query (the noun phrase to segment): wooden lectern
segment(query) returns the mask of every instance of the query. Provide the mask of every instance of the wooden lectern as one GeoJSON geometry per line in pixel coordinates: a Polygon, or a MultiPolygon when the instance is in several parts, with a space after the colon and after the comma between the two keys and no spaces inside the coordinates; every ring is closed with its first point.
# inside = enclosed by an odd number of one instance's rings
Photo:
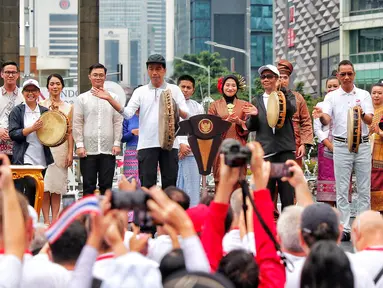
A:
{"type": "Polygon", "coordinates": [[[40,211],[42,207],[42,203],[44,195],[44,179],[42,175],[42,170],[46,169],[45,168],[44,166],[22,165],[10,165],[10,167],[12,171],[12,175],[14,180],[23,178],[26,176],[32,177],[35,180],[36,184],[36,190],[34,208],[37,213],[39,219],[40,216],[40,211]]]}

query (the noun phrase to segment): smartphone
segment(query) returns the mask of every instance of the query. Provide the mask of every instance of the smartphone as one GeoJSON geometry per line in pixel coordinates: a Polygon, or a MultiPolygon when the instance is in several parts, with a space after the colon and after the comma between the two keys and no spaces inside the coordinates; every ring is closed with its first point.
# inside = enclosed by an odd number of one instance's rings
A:
{"type": "Polygon", "coordinates": [[[63,195],[62,197],[63,209],[67,208],[68,207],[73,204],[76,200],[75,195],[73,194],[66,194],[68,195],[63,195]]]}
{"type": "Polygon", "coordinates": [[[289,171],[290,165],[286,165],[285,163],[271,163],[271,165],[270,178],[279,179],[283,177],[291,177],[293,176],[293,172],[289,171]]]}

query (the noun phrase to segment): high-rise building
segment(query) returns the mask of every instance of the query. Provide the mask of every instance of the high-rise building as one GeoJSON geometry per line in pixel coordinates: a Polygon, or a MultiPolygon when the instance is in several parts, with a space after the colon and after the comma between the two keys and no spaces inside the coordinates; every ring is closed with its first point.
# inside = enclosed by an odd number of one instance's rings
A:
{"type": "Polygon", "coordinates": [[[275,60],[277,61],[281,58],[286,58],[294,64],[294,72],[295,82],[303,82],[305,90],[313,95],[323,95],[325,91],[325,84],[326,80],[341,60],[350,59],[354,64],[356,72],[355,84],[359,87],[369,90],[372,84],[383,77],[383,0],[360,1],[352,0],[330,0],[310,1],[290,0],[288,1],[276,1],[275,12],[275,60]]]}
{"type": "MultiPolygon", "coordinates": [[[[216,0],[211,0],[211,17],[212,21],[211,26],[211,41],[230,46],[246,50],[246,46],[248,34],[246,31],[246,1],[216,0]]],[[[248,60],[245,54],[221,48],[213,48],[213,51],[220,52],[221,56],[229,60],[230,59],[234,58],[235,67],[235,71],[243,75],[247,75],[247,66],[248,60]]],[[[230,61],[227,61],[228,68],[230,68],[230,61]]]]}
{"type": "Polygon", "coordinates": [[[107,80],[116,82],[120,82],[125,85],[129,85],[130,77],[130,67],[129,63],[130,59],[129,47],[130,45],[128,29],[124,28],[112,28],[108,29],[104,28],[101,28],[99,37],[100,47],[99,53],[100,55],[99,59],[101,63],[104,63],[109,73],[123,72],[120,75],[114,74],[107,77],[107,80]]]}
{"type": "Polygon", "coordinates": [[[130,72],[129,79],[129,84],[134,87],[145,82],[145,61],[147,57],[147,40],[146,1],[138,0],[100,0],[100,28],[110,29],[111,28],[127,28],[129,31],[129,47],[130,55],[129,68],[130,72]]]}
{"type": "Polygon", "coordinates": [[[354,64],[356,72],[355,82],[358,87],[370,90],[372,84],[376,83],[379,79],[383,79],[383,0],[377,0],[359,1],[353,0],[341,0],[343,5],[340,5],[340,14],[339,41],[340,59],[350,59],[354,64]]]}
{"type": "Polygon", "coordinates": [[[148,36],[148,54],[160,54],[166,56],[166,0],[147,0],[147,14],[148,36]]]}
{"type": "Polygon", "coordinates": [[[175,4],[174,12],[175,10],[174,25],[174,55],[179,57],[183,57],[183,55],[191,53],[191,47],[190,43],[191,35],[191,31],[190,24],[191,26],[190,0],[177,0],[173,3],[175,4]]]}
{"type": "Polygon", "coordinates": [[[275,57],[276,62],[283,58],[288,60],[294,65],[294,72],[292,76],[295,83],[299,82],[303,82],[305,91],[313,95],[320,95],[324,87],[325,80],[337,66],[340,59],[339,30],[339,0],[302,1],[298,0],[290,0],[288,1],[275,1],[275,8],[274,13],[275,21],[274,25],[275,29],[274,37],[275,41],[274,45],[275,57]]]}
{"type": "MultiPolygon", "coordinates": [[[[77,18],[78,4],[77,0],[53,0],[41,0],[35,2],[34,11],[36,18],[36,30],[35,28],[36,46],[38,49],[38,53],[41,58],[50,57],[69,58],[70,64],[69,77],[77,78],[77,51],[78,47],[77,40],[77,18]]],[[[77,83],[77,79],[73,79],[75,84],[77,83]]]]}
{"type": "Polygon", "coordinates": [[[251,38],[251,65],[254,76],[258,74],[257,69],[266,64],[273,64],[273,39],[272,35],[273,31],[273,0],[251,0],[251,16],[250,20],[251,38]]]}

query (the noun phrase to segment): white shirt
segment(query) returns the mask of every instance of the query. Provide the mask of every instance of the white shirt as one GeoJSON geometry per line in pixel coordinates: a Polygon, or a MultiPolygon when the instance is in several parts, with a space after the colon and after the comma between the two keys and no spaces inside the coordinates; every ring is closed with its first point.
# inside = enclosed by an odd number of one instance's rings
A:
{"type": "MultiPolygon", "coordinates": [[[[383,250],[364,250],[351,255],[352,260],[357,263],[363,267],[365,267],[366,272],[369,274],[372,279],[374,279],[382,268],[383,268],[383,250]]],[[[382,276],[376,285],[376,287],[383,288],[383,276],[382,276]]],[[[379,247],[380,249],[383,247],[379,247]]]]}
{"type": "Polygon", "coordinates": [[[49,260],[48,256],[43,254],[44,255],[38,255],[26,261],[24,258],[23,272],[20,287],[37,288],[51,287],[52,288],[64,288],[69,287],[69,283],[72,276],[72,272],[66,269],[62,266],[58,264],[54,263],[49,260]]]}
{"type": "Polygon", "coordinates": [[[94,264],[93,269],[93,277],[103,281],[107,279],[113,270],[113,265],[115,265],[115,262],[114,253],[104,253],[106,254],[99,255],[94,264]]]}
{"type": "MultiPolygon", "coordinates": [[[[265,107],[266,112],[267,112],[268,100],[270,95],[265,92],[264,92],[263,96],[263,100],[265,107]]],[[[275,134],[275,128],[272,128],[273,134],[275,134]]],[[[274,154],[268,154],[270,155],[266,155],[269,156],[276,155],[274,154]]]]}
{"type": "MultiPolygon", "coordinates": [[[[374,110],[370,94],[366,91],[358,88],[354,86],[353,90],[349,93],[345,92],[341,87],[327,94],[324,101],[325,105],[323,112],[331,116],[333,123],[333,136],[338,137],[347,138],[347,117],[349,108],[356,106],[361,106],[365,114],[374,114],[374,110]]],[[[362,136],[367,136],[369,132],[366,124],[362,121],[361,125],[362,127],[362,136]]]]}
{"type": "MultiPolygon", "coordinates": [[[[120,146],[122,134],[122,124],[123,118],[107,101],[92,95],[90,91],[80,94],[76,99],[74,104],[73,119],[73,135],[77,148],[85,147],[87,154],[91,155],[106,154],[111,155],[113,146],[120,146]]],[[[113,98],[118,101],[121,101],[117,95],[109,91],[108,91],[113,98]]]]}
{"type": "Polygon", "coordinates": [[[254,255],[256,255],[255,243],[255,239],[253,231],[248,233],[241,239],[240,234],[240,230],[238,229],[233,229],[226,233],[222,241],[222,245],[224,254],[227,254],[234,250],[242,249],[250,252],[254,255]]]}
{"type": "Polygon", "coordinates": [[[5,288],[10,288],[19,287],[20,279],[21,281],[22,269],[22,263],[19,258],[13,255],[2,255],[0,258],[0,287],[5,288]]]}
{"type": "MultiPolygon", "coordinates": [[[[29,144],[27,149],[24,155],[24,164],[39,165],[46,167],[46,161],[44,153],[44,149],[43,146],[38,139],[36,132],[33,132],[26,136],[26,140],[29,144]]],[[[31,111],[31,109],[28,105],[25,104],[24,125],[25,128],[31,127],[39,119],[41,115],[39,105],[36,105],[35,109],[31,111]]]]}
{"type": "Polygon", "coordinates": [[[0,95],[0,128],[4,128],[8,129],[8,118],[10,113],[14,107],[20,104],[24,101],[24,97],[21,93],[21,88],[20,90],[17,86],[14,91],[10,93],[5,90],[4,86],[2,86],[0,90],[1,94],[0,95]]]}
{"type": "MultiPolygon", "coordinates": [[[[140,109],[139,116],[139,138],[137,148],[137,150],[160,147],[159,138],[159,101],[161,93],[165,90],[170,89],[173,98],[181,110],[187,113],[189,112],[185,100],[184,96],[181,90],[178,86],[164,82],[162,86],[158,88],[156,88],[150,83],[135,90],[127,106],[123,111],[123,116],[127,119],[131,119],[138,109],[140,109]]],[[[177,141],[174,141],[173,148],[177,149],[178,145],[177,141]]]]}
{"type": "MultiPolygon", "coordinates": [[[[189,100],[186,100],[186,104],[189,110],[189,117],[196,116],[194,115],[205,114],[203,106],[196,101],[191,99],[187,99],[189,100]]],[[[179,145],[180,144],[185,144],[189,146],[188,140],[188,136],[179,136],[177,137],[179,145]]],[[[191,156],[194,154],[191,152],[186,156],[191,156]]],[[[181,122],[184,119],[180,119],[181,122]]]]}
{"type": "MultiPolygon", "coordinates": [[[[354,288],[371,288],[375,287],[372,279],[367,273],[364,267],[359,263],[354,260],[351,253],[345,252],[350,261],[351,269],[353,273],[354,279],[354,288]]],[[[291,272],[286,269],[286,281],[285,288],[300,288],[301,275],[304,264],[306,258],[302,257],[303,258],[294,262],[294,270],[291,272]]]]}
{"type": "MultiPolygon", "coordinates": [[[[319,142],[322,142],[329,137],[329,133],[330,125],[322,125],[322,124],[319,118],[315,119],[314,120],[314,132],[315,134],[318,138],[319,142]]],[[[325,106],[326,105],[322,102],[318,102],[316,106],[322,108],[322,110],[325,106]]]]}

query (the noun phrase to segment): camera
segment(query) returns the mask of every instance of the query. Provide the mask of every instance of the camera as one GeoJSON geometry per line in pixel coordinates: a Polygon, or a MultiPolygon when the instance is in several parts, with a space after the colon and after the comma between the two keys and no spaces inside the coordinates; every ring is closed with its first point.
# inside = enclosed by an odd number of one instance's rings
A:
{"type": "Polygon", "coordinates": [[[225,139],[222,144],[221,149],[221,154],[222,152],[225,156],[225,164],[229,166],[230,167],[241,167],[247,165],[250,161],[251,157],[251,153],[250,149],[246,146],[242,146],[240,142],[238,140],[232,139],[225,139]]]}
{"type": "Polygon", "coordinates": [[[147,232],[152,233],[152,231],[155,231],[155,226],[160,224],[155,223],[149,214],[148,209],[146,203],[151,197],[147,193],[140,189],[132,192],[121,191],[117,189],[112,189],[111,205],[111,209],[115,209],[133,211],[134,213],[133,223],[137,226],[139,226],[141,232],[147,232]]]}
{"type": "Polygon", "coordinates": [[[127,192],[121,191],[117,189],[112,189],[111,208],[111,209],[128,210],[140,209],[141,210],[147,210],[146,203],[150,198],[150,197],[147,193],[140,189],[137,190],[133,192],[127,192]]]}
{"type": "MultiPolygon", "coordinates": [[[[225,139],[222,144],[221,149],[221,153],[225,154],[225,164],[231,167],[242,167],[250,163],[251,158],[252,154],[250,150],[247,146],[242,146],[238,140],[232,139],[225,139]]],[[[271,163],[270,172],[270,179],[279,179],[283,177],[292,177],[293,173],[289,171],[290,166],[283,163],[271,163]]]]}

